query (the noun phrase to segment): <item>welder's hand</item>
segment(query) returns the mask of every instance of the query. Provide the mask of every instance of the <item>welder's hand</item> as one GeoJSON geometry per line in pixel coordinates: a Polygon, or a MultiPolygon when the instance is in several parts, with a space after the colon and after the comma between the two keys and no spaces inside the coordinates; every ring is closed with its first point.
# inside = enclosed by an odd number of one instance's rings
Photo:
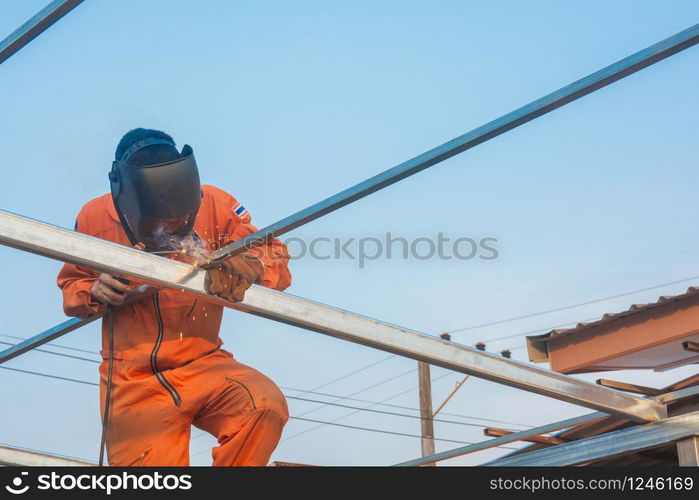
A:
{"type": "Polygon", "coordinates": [[[224,261],[213,268],[207,270],[205,285],[208,292],[222,297],[233,302],[239,302],[243,300],[245,292],[253,283],[258,284],[262,282],[264,274],[264,267],[261,261],[253,255],[247,254],[242,254],[230,258],[224,261]]]}
{"type": "Polygon", "coordinates": [[[92,286],[90,292],[93,299],[101,303],[119,306],[123,304],[125,300],[133,291],[131,285],[124,283],[110,274],[105,273],[101,273],[98,279],[92,286]]]}

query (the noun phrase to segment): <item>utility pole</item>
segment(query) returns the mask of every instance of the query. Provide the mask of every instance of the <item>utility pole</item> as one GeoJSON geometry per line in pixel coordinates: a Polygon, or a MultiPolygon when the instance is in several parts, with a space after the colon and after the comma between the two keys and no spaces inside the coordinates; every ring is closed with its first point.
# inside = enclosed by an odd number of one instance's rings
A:
{"type": "MultiPolygon", "coordinates": [[[[423,457],[435,454],[433,418],[430,371],[430,364],[420,361],[418,363],[419,391],[419,398],[421,421],[421,433],[422,437],[421,441],[422,453],[423,457]]],[[[433,462],[424,465],[431,466],[437,465],[433,462]]]]}

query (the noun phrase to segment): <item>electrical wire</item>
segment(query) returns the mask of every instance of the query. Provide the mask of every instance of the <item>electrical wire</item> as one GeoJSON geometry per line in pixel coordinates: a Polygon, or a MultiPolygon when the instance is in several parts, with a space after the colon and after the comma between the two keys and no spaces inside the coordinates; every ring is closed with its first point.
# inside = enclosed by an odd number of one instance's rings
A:
{"type": "MultiPolygon", "coordinates": [[[[45,345],[51,345],[49,346],[65,349],[91,354],[100,355],[100,353],[96,351],[83,349],[71,346],[67,346],[53,343],[54,342],[49,342],[45,345]]],[[[28,340],[30,337],[24,337],[0,333],[4,337],[17,339],[22,340],[28,340]]]]}
{"type": "Polygon", "coordinates": [[[594,316],[594,317],[576,321],[567,321],[567,322],[540,328],[533,330],[528,331],[496,338],[492,339],[484,339],[483,342],[487,343],[494,342],[516,338],[531,334],[540,332],[549,331],[553,329],[567,326],[575,324],[582,322],[586,322],[598,319],[598,316],[594,316]]]}
{"type": "MultiPolygon", "coordinates": [[[[310,422],[320,423],[323,425],[329,425],[357,430],[379,433],[383,434],[422,439],[423,437],[419,435],[398,432],[360,426],[355,426],[346,424],[342,424],[298,417],[290,417],[291,419],[310,422]]],[[[472,442],[464,441],[433,437],[432,440],[437,441],[448,442],[467,445],[470,444],[475,444],[472,442]]],[[[211,450],[208,446],[190,456],[193,458],[211,450]]],[[[514,450],[518,450],[519,448],[501,445],[497,447],[514,450]]],[[[206,433],[201,434],[193,439],[206,435],[206,433]]]]}
{"type": "MultiPolygon", "coordinates": [[[[409,418],[419,420],[428,420],[434,422],[459,425],[482,428],[488,426],[481,424],[479,424],[440,419],[437,419],[415,415],[411,415],[395,412],[365,408],[355,406],[333,403],[332,406],[349,409],[365,411],[373,413],[409,418]]],[[[323,401],[309,399],[296,396],[292,396],[284,395],[288,399],[314,403],[326,403],[323,401]]]]}
{"type": "MultiPolygon", "coordinates": [[[[361,411],[365,411],[416,419],[422,419],[422,417],[393,412],[389,412],[378,410],[373,410],[369,407],[363,408],[333,403],[287,395],[285,393],[285,398],[317,403],[322,403],[343,408],[354,409],[361,411]]],[[[92,382],[49,374],[28,370],[13,368],[12,367],[0,366],[1,369],[54,379],[98,387],[99,383],[92,382]]],[[[432,421],[437,422],[483,428],[488,426],[487,425],[438,419],[432,421]]],[[[487,422],[494,423],[502,423],[524,427],[534,427],[530,425],[520,424],[489,419],[481,419],[487,422]]],[[[381,403],[369,402],[373,405],[378,405],[381,403]]],[[[400,407],[398,408],[413,409],[408,407],[400,407]]],[[[478,419],[478,417],[466,417],[469,418],[478,419]]]]}
{"type": "MultiPolygon", "coordinates": [[[[534,425],[517,423],[513,422],[472,416],[468,415],[449,413],[441,411],[441,415],[485,421],[485,422],[519,426],[527,428],[535,427],[534,425]]],[[[419,412],[421,411],[419,408],[385,403],[368,400],[349,397],[343,397],[340,399],[345,399],[349,401],[354,401],[369,404],[373,406],[382,406],[419,412]]],[[[312,394],[329,397],[340,397],[333,394],[314,392],[312,394]]],[[[301,389],[296,389],[288,387],[280,386],[283,390],[302,391],[301,389]]]]}
{"type": "MultiPolygon", "coordinates": [[[[379,429],[367,428],[356,426],[351,426],[344,424],[337,424],[333,422],[329,422],[318,420],[314,420],[291,416],[290,419],[314,422],[322,423],[324,425],[332,425],[374,432],[378,432],[387,434],[398,435],[421,438],[421,436],[398,433],[391,431],[387,431],[379,429]]],[[[100,384],[85,381],[52,375],[36,372],[0,366],[0,369],[4,369],[14,371],[41,376],[89,385],[97,386],[100,384]]],[[[451,440],[448,439],[434,438],[435,440],[442,441],[446,441],[458,443],[471,444],[467,442],[451,440]]],[[[198,453],[192,456],[200,454],[198,453]]]]}
{"type": "Polygon", "coordinates": [[[668,286],[699,279],[699,276],[692,277],[639,289],[621,293],[609,296],[587,301],[529,314],[517,316],[505,319],[479,324],[461,328],[446,331],[446,333],[457,333],[480,328],[502,324],[508,322],[534,317],[593,304],[627,296],[668,286]]]}
{"type": "MultiPolygon", "coordinates": [[[[309,433],[322,427],[326,424],[321,424],[288,437],[281,441],[287,441],[297,437],[309,433]]],[[[389,397],[381,401],[381,403],[398,397],[409,392],[417,390],[420,387],[416,386],[389,397]]],[[[362,410],[357,410],[346,414],[328,422],[329,423],[334,423],[340,420],[355,414],[362,410]]],[[[435,382],[453,374],[453,372],[449,372],[431,380],[431,382],[435,382]]],[[[371,405],[365,408],[370,408],[376,405],[371,405]]]]}
{"type": "MultiPolygon", "coordinates": [[[[292,416],[291,419],[310,422],[319,423],[318,427],[329,425],[371,432],[407,437],[422,438],[421,436],[378,429],[344,424],[340,424],[335,421],[325,421],[292,416]]],[[[2,366],[0,368],[2,369],[29,374],[71,382],[94,386],[99,386],[98,383],[91,382],[26,370],[2,366]]],[[[472,444],[469,442],[434,437],[434,441],[440,441],[464,444],[472,444]]],[[[416,389],[412,387],[409,391],[404,391],[383,401],[386,401],[404,394],[408,392],[416,389]]],[[[208,446],[207,448],[191,456],[197,456],[209,450],[208,446]]],[[[448,373],[432,380],[436,381],[452,373],[448,373]]],[[[368,408],[360,408],[352,414],[362,411],[368,410],[368,408]]],[[[519,449],[505,446],[500,446],[500,448],[515,449],[519,449]]],[[[445,423],[454,423],[468,425],[463,423],[445,421],[445,423]]],[[[194,439],[207,434],[203,433],[193,438],[194,439]]],[[[413,416],[396,414],[402,416],[411,417],[413,416]]],[[[349,414],[339,418],[345,418],[349,414]]],[[[314,428],[304,432],[310,432],[314,428]]],[[[475,423],[470,425],[477,426],[475,423]]]]}
{"type": "MultiPolygon", "coordinates": [[[[422,419],[420,417],[377,410],[371,410],[371,406],[376,406],[409,392],[413,391],[418,387],[414,387],[410,389],[385,399],[380,402],[374,402],[368,407],[364,408],[352,407],[348,405],[341,405],[336,403],[322,402],[325,405],[329,405],[355,409],[355,411],[340,417],[332,421],[326,421],[304,418],[300,416],[291,416],[290,419],[310,422],[321,424],[317,426],[287,438],[290,439],[309,432],[326,425],[329,425],[357,430],[407,437],[422,438],[421,436],[398,432],[337,423],[337,421],[362,411],[367,411],[411,418],[422,419]]],[[[70,382],[94,386],[99,386],[99,384],[82,380],[9,367],[4,366],[0,366],[1,369],[50,378],[70,382]]],[[[484,425],[472,424],[461,422],[447,421],[439,419],[434,421],[439,422],[478,427],[485,427],[484,425]]],[[[434,437],[434,441],[440,441],[457,443],[462,444],[472,444],[469,442],[434,437]]],[[[311,402],[317,402],[319,401],[293,396],[284,396],[293,399],[305,400],[311,402]]],[[[432,380],[435,382],[453,373],[449,372],[432,380]]],[[[416,370],[412,369],[411,370],[390,378],[391,380],[416,370]]],[[[100,445],[100,465],[102,462],[103,444],[100,445]]],[[[193,457],[208,451],[208,446],[207,448],[193,455],[193,457]]],[[[46,351],[47,353],[62,356],[66,356],[65,354],[46,351]]],[[[195,439],[207,434],[203,433],[192,438],[195,439]]],[[[103,422],[103,436],[107,425],[103,422]]],[[[500,446],[501,448],[518,449],[510,447],[504,446],[500,446]]],[[[372,388],[382,383],[378,383],[368,387],[372,388]]],[[[304,391],[307,393],[313,392],[311,391],[304,391]]]]}
{"type": "Polygon", "coordinates": [[[347,378],[384,362],[397,356],[393,354],[386,357],[355,370],[339,377],[308,390],[297,396],[299,396],[316,391],[320,389],[347,378]]]}
{"type": "Polygon", "coordinates": [[[108,370],[104,408],[101,437],[99,449],[99,459],[98,464],[101,468],[104,464],[104,455],[106,444],[106,438],[108,427],[110,414],[111,398],[113,372],[114,354],[114,338],[113,319],[114,313],[113,306],[110,305],[108,309],[109,354],[108,370]]]}
{"type": "MultiPolygon", "coordinates": [[[[361,430],[401,436],[412,437],[422,439],[424,436],[405,433],[401,433],[393,431],[382,430],[344,424],[340,424],[333,422],[327,422],[319,420],[309,419],[299,417],[295,417],[295,419],[310,422],[319,423],[323,425],[330,425],[359,430],[361,430]]],[[[433,437],[432,439],[436,441],[451,442],[461,444],[475,444],[472,442],[433,437]]],[[[517,448],[501,446],[504,448],[513,449],[519,449],[517,448]]]]}
{"type": "MultiPolygon", "coordinates": [[[[417,371],[417,369],[411,369],[401,373],[383,380],[379,382],[363,388],[352,393],[347,395],[346,397],[350,397],[380,386],[411,373],[417,371]]],[[[318,410],[324,407],[326,405],[322,405],[317,407],[300,414],[298,416],[304,416],[308,414],[318,410]]],[[[340,401],[339,397],[337,400],[332,402],[340,401]]]]}
{"type": "MultiPolygon", "coordinates": [[[[280,386],[284,390],[299,392],[296,396],[285,396],[291,399],[302,399],[298,397],[304,394],[312,394],[320,396],[335,398],[335,402],[320,401],[323,405],[334,406],[345,406],[335,403],[338,401],[344,400],[370,404],[388,407],[419,412],[418,408],[400,405],[389,404],[346,396],[341,396],[336,394],[319,392],[312,390],[302,389],[280,386]]],[[[0,368],[24,373],[47,377],[72,382],[96,386],[100,384],[75,379],[31,371],[1,366],[0,368]]],[[[527,428],[533,426],[529,424],[524,424],[507,421],[498,420],[453,413],[441,412],[442,415],[477,420],[488,422],[519,426],[527,428]]],[[[37,351],[58,356],[98,363],[97,361],[56,352],[39,349],[34,349],[31,351],[37,351]]],[[[65,348],[70,349],[70,347],[65,348]]]]}
{"type": "Polygon", "coordinates": [[[99,386],[99,384],[97,383],[76,379],[53,375],[27,370],[9,367],[4,366],[0,366],[0,369],[12,371],[39,376],[70,382],[93,386],[99,386]]]}
{"type": "MultiPolygon", "coordinates": [[[[56,352],[47,350],[40,348],[33,348],[32,352],[34,351],[61,356],[65,357],[79,360],[86,361],[98,364],[100,363],[100,361],[82,357],[78,356],[61,353],[56,352]]],[[[0,344],[11,346],[17,345],[9,342],[0,341],[0,344]]]]}

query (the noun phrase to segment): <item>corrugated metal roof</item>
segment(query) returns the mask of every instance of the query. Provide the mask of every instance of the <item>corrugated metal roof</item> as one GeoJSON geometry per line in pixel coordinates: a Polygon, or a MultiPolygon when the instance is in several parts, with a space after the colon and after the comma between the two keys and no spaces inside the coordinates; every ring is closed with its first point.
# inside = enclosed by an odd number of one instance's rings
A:
{"type": "MultiPolygon", "coordinates": [[[[677,455],[676,444],[672,442],[654,449],[622,454],[617,456],[603,458],[583,465],[606,466],[647,466],[664,465],[677,466],[677,455]]],[[[588,422],[551,434],[553,436],[567,442],[582,440],[591,437],[619,430],[627,427],[643,425],[620,416],[610,415],[597,420],[588,422]]],[[[675,415],[698,410],[699,395],[694,395],[669,403],[668,410],[671,415],[675,415]]],[[[516,451],[504,454],[501,458],[524,454],[540,449],[552,446],[535,442],[516,451]]],[[[694,376],[669,385],[661,390],[669,392],[689,382],[690,386],[697,385],[699,381],[694,376]]]]}
{"type": "Polygon", "coordinates": [[[546,334],[530,338],[541,340],[545,337],[554,337],[578,333],[593,327],[596,327],[649,310],[680,301],[694,296],[699,295],[699,287],[689,287],[685,293],[676,295],[666,296],[660,296],[657,301],[643,304],[633,304],[626,310],[616,313],[606,313],[598,320],[590,322],[583,322],[579,323],[574,327],[563,329],[556,329],[552,330],[546,334]]]}

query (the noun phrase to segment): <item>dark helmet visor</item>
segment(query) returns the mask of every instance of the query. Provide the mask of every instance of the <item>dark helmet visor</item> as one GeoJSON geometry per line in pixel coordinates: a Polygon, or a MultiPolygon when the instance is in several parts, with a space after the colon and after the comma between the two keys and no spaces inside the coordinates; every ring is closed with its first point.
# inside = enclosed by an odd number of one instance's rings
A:
{"type": "Polygon", "coordinates": [[[169,162],[143,166],[135,166],[119,161],[114,161],[110,177],[112,196],[117,213],[132,244],[143,243],[148,251],[162,248],[161,241],[163,236],[184,235],[192,230],[201,201],[201,189],[198,171],[192,148],[186,145],[182,151],[183,157],[169,162]]]}

